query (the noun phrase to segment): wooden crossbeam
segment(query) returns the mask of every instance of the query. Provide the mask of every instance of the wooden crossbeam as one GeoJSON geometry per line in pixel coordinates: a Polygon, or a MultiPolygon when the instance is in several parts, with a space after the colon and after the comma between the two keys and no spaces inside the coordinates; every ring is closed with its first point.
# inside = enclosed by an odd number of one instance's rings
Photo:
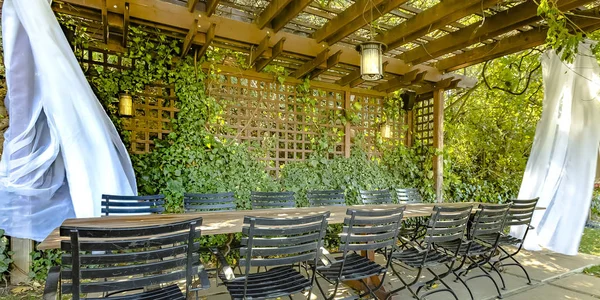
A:
{"type": "MultiPolygon", "coordinates": [[[[361,79],[363,78],[359,76],[359,77],[351,81],[349,84],[350,87],[353,88],[365,82],[367,80],[361,79]]],[[[385,74],[386,67],[390,63],[387,61],[382,64],[382,69],[385,74]]]]}
{"type": "Polygon", "coordinates": [[[183,49],[182,47],[181,57],[185,57],[190,49],[192,45],[192,43],[198,30],[198,19],[195,19],[190,28],[184,40],[183,49]]]}
{"type": "Polygon", "coordinates": [[[254,64],[258,58],[260,58],[265,52],[268,48],[269,44],[270,35],[267,35],[260,43],[254,51],[252,51],[249,57],[249,64],[250,66],[254,64]]]}
{"type": "Polygon", "coordinates": [[[345,10],[341,12],[333,19],[324,24],[322,27],[314,32],[313,37],[317,42],[321,42],[328,38],[346,26],[354,20],[363,16],[363,12],[374,10],[376,5],[380,4],[384,0],[357,0],[349,7],[345,10]]]}
{"type": "Polygon", "coordinates": [[[335,54],[331,55],[327,60],[327,64],[325,68],[318,68],[311,73],[310,78],[311,79],[313,79],[317,77],[326,71],[334,67],[339,63],[340,55],[341,57],[342,50],[338,50],[335,54]]]}
{"type": "Polygon", "coordinates": [[[271,57],[262,59],[257,61],[255,65],[255,68],[257,72],[259,72],[276,58],[283,53],[283,48],[286,38],[284,37],[279,40],[274,46],[272,50],[272,54],[271,57]]]}
{"type": "Polygon", "coordinates": [[[276,33],[280,30],[289,22],[302,12],[304,8],[310,4],[313,0],[293,0],[289,5],[284,8],[282,12],[275,17],[271,22],[271,27],[276,33]]]}
{"type": "Polygon", "coordinates": [[[206,13],[209,18],[216,10],[219,0],[206,0],[206,13]]]}
{"type": "Polygon", "coordinates": [[[188,4],[187,7],[189,12],[194,12],[197,4],[198,2],[198,0],[188,0],[188,4]]]}
{"type": "Polygon", "coordinates": [[[446,0],[416,15],[412,18],[376,37],[376,40],[387,45],[389,50],[394,49],[405,44],[413,41],[426,34],[473,13],[479,11],[497,3],[497,0],[446,0]]]}
{"type": "Polygon", "coordinates": [[[408,73],[403,76],[395,78],[379,85],[375,86],[373,89],[380,91],[391,92],[397,90],[401,88],[406,88],[417,83],[423,82],[423,79],[427,73],[427,71],[414,70],[408,73]]]}
{"type": "Polygon", "coordinates": [[[104,44],[108,44],[109,34],[108,13],[107,6],[107,2],[106,0],[102,0],[102,15],[103,41],[104,44]]]}
{"type": "Polygon", "coordinates": [[[123,47],[127,47],[127,43],[129,27],[129,21],[130,23],[129,14],[129,2],[125,2],[124,13],[123,28],[122,45],[123,47]]]}
{"type": "MultiPolygon", "coordinates": [[[[448,34],[424,45],[413,49],[402,54],[397,57],[407,62],[418,64],[467,47],[474,44],[481,42],[540,20],[542,18],[537,15],[537,9],[538,5],[532,1],[527,1],[507,10],[498,13],[488,18],[482,23],[477,22],[460,30],[448,34]]],[[[570,10],[590,1],[586,0],[558,1],[559,9],[564,10],[570,10]]]]}
{"type": "Polygon", "coordinates": [[[202,47],[197,53],[197,57],[201,57],[204,56],[204,55],[208,49],[208,48],[214,39],[215,35],[216,24],[212,23],[214,24],[211,24],[208,30],[207,30],[205,43],[202,47]]]}
{"type": "Polygon", "coordinates": [[[295,71],[291,74],[291,76],[298,79],[309,73],[315,69],[320,65],[324,63],[327,59],[327,54],[328,54],[330,50],[329,49],[325,49],[320,53],[313,59],[307,62],[301,66],[295,71]]]}
{"type": "MultiPolygon", "coordinates": [[[[340,41],[351,34],[367,25],[371,18],[371,11],[364,11],[357,16],[358,17],[352,19],[349,23],[341,27],[335,32],[328,34],[325,40],[330,46],[340,41]]],[[[405,3],[409,0],[387,0],[382,3],[378,5],[373,9],[372,13],[372,17],[374,20],[384,15],[389,13],[396,8],[405,3]]]]}
{"type": "Polygon", "coordinates": [[[336,81],[336,84],[343,86],[345,86],[356,80],[360,78],[361,74],[360,69],[356,69],[345,76],[341,78],[336,81]]]}
{"type": "Polygon", "coordinates": [[[282,12],[289,3],[294,0],[272,0],[256,19],[256,23],[260,29],[262,29],[271,23],[272,20],[282,12]]]}

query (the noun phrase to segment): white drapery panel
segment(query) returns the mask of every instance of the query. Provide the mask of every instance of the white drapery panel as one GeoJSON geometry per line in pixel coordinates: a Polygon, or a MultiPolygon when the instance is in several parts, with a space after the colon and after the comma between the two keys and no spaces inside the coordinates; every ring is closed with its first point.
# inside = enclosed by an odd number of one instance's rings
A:
{"type": "MultiPolygon", "coordinates": [[[[524,245],[526,249],[537,250],[544,247],[560,253],[571,255],[577,254],[580,241],[590,207],[598,155],[598,145],[600,141],[600,131],[598,126],[600,119],[600,68],[587,43],[580,43],[579,52],[573,64],[568,64],[561,61],[554,51],[547,51],[541,57],[545,95],[542,116],[537,126],[533,145],[519,193],[519,199],[539,198],[538,206],[547,209],[535,211],[532,223],[535,229],[529,231],[524,245]]],[[[522,236],[524,228],[512,228],[511,233],[516,236],[522,236]]]]}
{"type": "Polygon", "coordinates": [[[0,227],[10,236],[42,240],[66,218],[100,216],[100,194],[112,194],[133,195],[137,194],[135,177],[129,156],[114,126],[93,93],[65,37],[47,0],[29,0],[25,1],[5,0],[2,11],[2,32],[8,92],[5,101],[10,118],[9,128],[6,133],[3,154],[0,163],[0,227]]]}

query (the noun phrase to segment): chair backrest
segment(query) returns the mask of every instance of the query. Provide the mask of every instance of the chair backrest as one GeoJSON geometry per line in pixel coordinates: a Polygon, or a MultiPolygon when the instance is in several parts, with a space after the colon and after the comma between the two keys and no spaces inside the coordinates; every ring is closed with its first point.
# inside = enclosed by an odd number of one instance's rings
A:
{"type": "Polygon", "coordinates": [[[312,191],[307,191],[306,195],[308,200],[311,207],[324,206],[345,206],[346,204],[345,199],[345,195],[343,190],[314,190],[312,191]]]}
{"type": "Polygon", "coordinates": [[[132,228],[104,228],[60,227],[60,235],[70,238],[61,242],[61,249],[66,252],[62,255],[61,274],[61,290],[63,294],[72,294],[74,299],[79,299],[79,294],[110,292],[154,286],[158,284],[177,282],[186,279],[186,293],[191,285],[193,276],[198,273],[199,263],[199,242],[193,241],[200,237],[200,226],[203,218],[197,218],[192,220],[161,225],[132,228]]]}
{"type": "Polygon", "coordinates": [[[164,200],[165,196],[161,194],[157,195],[139,196],[131,196],[113,195],[103,194],[101,204],[101,213],[106,216],[113,215],[138,214],[163,213],[165,209],[164,206],[165,202],[164,200]]]}
{"type": "Polygon", "coordinates": [[[418,189],[414,188],[397,188],[396,190],[396,194],[398,203],[420,203],[422,202],[422,198],[418,189]]]}
{"type": "Polygon", "coordinates": [[[279,218],[265,218],[248,216],[244,217],[244,224],[242,231],[239,266],[245,269],[246,276],[250,273],[251,267],[269,267],[291,265],[301,262],[312,261],[315,266],[321,254],[321,249],[327,226],[327,219],[330,214],[328,213],[287,219],[279,218]]]}
{"type": "Polygon", "coordinates": [[[223,193],[200,194],[196,193],[184,193],[184,208],[185,212],[195,212],[218,211],[227,211],[236,210],[236,206],[235,202],[234,193],[230,192],[223,193]]]}
{"type": "Polygon", "coordinates": [[[405,207],[403,206],[397,208],[382,210],[360,210],[351,208],[347,209],[344,225],[340,241],[340,251],[344,253],[351,251],[363,251],[388,248],[396,244],[397,238],[405,207]]]}
{"type": "Polygon", "coordinates": [[[537,202],[540,198],[536,198],[532,199],[528,199],[524,200],[518,199],[514,199],[510,200],[511,206],[508,212],[506,221],[505,226],[530,225],[532,218],[537,202]]]}
{"type": "Polygon", "coordinates": [[[510,204],[481,204],[473,220],[470,231],[470,238],[476,238],[481,236],[495,234],[499,236],[503,230],[510,204]]]}
{"type": "Polygon", "coordinates": [[[361,190],[360,193],[361,199],[363,204],[392,204],[393,202],[391,194],[389,190],[379,190],[367,191],[361,190]]]}
{"type": "Polygon", "coordinates": [[[251,192],[251,199],[252,209],[257,209],[280,208],[292,208],[296,207],[294,192],[251,192]]]}
{"type": "Polygon", "coordinates": [[[450,242],[463,239],[472,210],[472,206],[468,206],[452,207],[434,206],[424,239],[430,249],[434,243],[450,242]]]}

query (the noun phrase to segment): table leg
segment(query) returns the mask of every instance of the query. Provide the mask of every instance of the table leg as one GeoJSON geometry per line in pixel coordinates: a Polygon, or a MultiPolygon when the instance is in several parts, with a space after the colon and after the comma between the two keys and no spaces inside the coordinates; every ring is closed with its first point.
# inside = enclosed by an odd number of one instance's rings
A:
{"type": "MultiPolygon", "coordinates": [[[[359,281],[354,280],[350,281],[344,281],[344,283],[352,288],[361,292],[368,292],[364,285],[359,281]]],[[[373,276],[364,280],[370,288],[375,288],[381,284],[381,278],[378,276],[373,276]]],[[[389,296],[389,292],[386,291],[385,286],[383,286],[375,292],[378,299],[385,299],[389,296]]],[[[364,256],[373,261],[375,260],[375,253],[372,249],[368,251],[361,251],[361,255],[364,256]]]]}

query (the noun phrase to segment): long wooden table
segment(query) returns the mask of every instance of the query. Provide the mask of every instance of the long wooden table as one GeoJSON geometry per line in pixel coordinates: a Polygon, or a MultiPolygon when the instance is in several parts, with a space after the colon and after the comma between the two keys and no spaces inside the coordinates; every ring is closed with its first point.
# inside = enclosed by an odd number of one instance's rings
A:
{"type": "MultiPolygon", "coordinates": [[[[290,218],[324,213],[330,211],[329,224],[343,224],[347,208],[378,210],[407,206],[404,216],[406,218],[429,216],[435,204],[418,203],[414,204],[368,205],[344,206],[334,206],[291,208],[263,209],[259,210],[242,210],[222,212],[206,212],[177,214],[113,216],[90,218],[66,219],[61,226],[70,226],[100,228],[121,228],[157,225],[186,220],[202,217],[201,235],[208,235],[238,233],[242,231],[243,221],[244,216],[271,217],[290,218]]],[[[60,242],[67,237],[60,237],[58,227],[41,243],[37,245],[38,250],[56,249],[60,248],[60,242]]],[[[452,207],[470,205],[477,207],[479,203],[475,202],[466,202],[462,203],[443,203],[438,205],[452,207]]]]}

